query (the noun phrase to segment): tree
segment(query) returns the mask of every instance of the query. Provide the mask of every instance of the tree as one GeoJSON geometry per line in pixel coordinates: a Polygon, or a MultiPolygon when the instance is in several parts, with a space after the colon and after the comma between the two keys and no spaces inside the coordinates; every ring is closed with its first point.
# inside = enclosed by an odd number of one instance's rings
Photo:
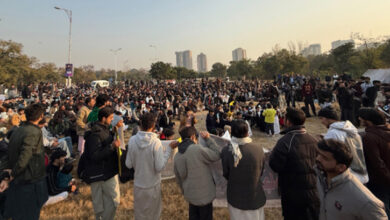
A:
{"type": "Polygon", "coordinates": [[[212,65],[212,69],[210,73],[211,73],[210,75],[214,77],[221,77],[221,78],[225,77],[227,72],[227,68],[226,65],[225,65],[221,63],[218,62],[212,65]]]}
{"type": "Polygon", "coordinates": [[[15,84],[19,82],[24,82],[31,81],[32,68],[31,67],[35,59],[31,59],[26,55],[22,53],[22,48],[23,48],[22,44],[17,43],[12,41],[4,41],[0,40],[0,83],[5,83],[9,85],[11,84],[15,84]],[[31,77],[24,77],[29,76],[31,77]]]}
{"type": "Polygon", "coordinates": [[[380,58],[387,66],[388,68],[390,65],[390,39],[382,46],[382,50],[380,54],[380,58]]]}
{"type": "Polygon", "coordinates": [[[349,72],[352,68],[352,64],[351,66],[350,61],[351,57],[355,55],[354,45],[355,44],[351,42],[343,45],[332,50],[331,53],[333,57],[335,65],[335,70],[339,73],[344,73],[349,72]]]}
{"type": "Polygon", "coordinates": [[[252,76],[253,72],[254,72],[254,68],[250,60],[244,59],[243,60],[237,61],[231,61],[230,64],[229,68],[227,69],[227,73],[229,77],[242,79],[240,78],[244,77],[248,77],[252,76]]]}
{"type": "Polygon", "coordinates": [[[89,82],[97,79],[96,75],[96,71],[94,70],[94,66],[90,65],[87,65],[83,66],[74,68],[74,75],[72,80],[76,83],[87,82],[89,82]]]}
{"type": "Polygon", "coordinates": [[[174,70],[171,65],[172,64],[166,63],[164,63],[160,61],[160,62],[153,63],[151,66],[151,70],[149,71],[151,75],[152,78],[157,79],[172,79],[176,78],[176,74],[174,70]]]}
{"type": "Polygon", "coordinates": [[[190,73],[188,69],[184,67],[173,67],[176,77],[175,78],[180,80],[181,79],[190,78],[190,73]]]}
{"type": "Polygon", "coordinates": [[[35,71],[37,72],[32,75],[35,75],[37,77],[33,80],[36,81],[42,81],[57,82],[62,80],[63,78],[63,73],[60,73],[59,70],[54,63],[44,63],[40,64],[36,64],[34,70],[35,71]]]}

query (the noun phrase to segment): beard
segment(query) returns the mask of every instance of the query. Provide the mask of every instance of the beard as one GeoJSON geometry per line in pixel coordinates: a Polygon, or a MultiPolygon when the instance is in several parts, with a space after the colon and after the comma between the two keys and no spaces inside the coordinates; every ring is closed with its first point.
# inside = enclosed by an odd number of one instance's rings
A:
{"type": "Polygon", "coordinates": [[[322,172],[329,173],[335,173],[337,172],[336,167],[327,167],[323,166],[320,162],[316,161],[316,164],[320,171],[321,170],[322,172]]]}

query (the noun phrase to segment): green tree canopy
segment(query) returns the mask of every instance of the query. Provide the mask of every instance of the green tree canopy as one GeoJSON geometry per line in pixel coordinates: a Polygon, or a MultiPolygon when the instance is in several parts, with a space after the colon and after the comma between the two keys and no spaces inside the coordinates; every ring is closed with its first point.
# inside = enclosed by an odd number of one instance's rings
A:
{"type": "Polygon", "coordinates": [[[221,63],[217,62],[212,65],[212,68],[210,72],[210,76],[217,77],[225,77],[227,73],[227,69],[226,65],[225,65],[221,63]]]}
{"type": "Polygon", "coordinates": [[[156,62],[151,65],[151,70],[149,71],[151,75],[152,78],[157,79],[172,79],[176,78],[176,74],[174,70],[170,64],[162,62],[156,62]]]}

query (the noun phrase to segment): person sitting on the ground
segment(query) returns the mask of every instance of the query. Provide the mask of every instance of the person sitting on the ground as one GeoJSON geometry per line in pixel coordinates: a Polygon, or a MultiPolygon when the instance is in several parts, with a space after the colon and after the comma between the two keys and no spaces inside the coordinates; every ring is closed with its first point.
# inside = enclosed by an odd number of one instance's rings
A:
{"type": "Polygon", "coordinates": [[[180,120],[180,125],[179,130],[180,130],[184,127],[189,127],[194,126],[197,122],[197,118],[196,120],[194,112],[187,107],[185,108],[185,112],[184,114],[180,120]]]}
{"type": "Polygon", "coordinates": [[[164,128],[162,134],[161,132],[160,139],[163,140],[173,140],[174,134],[175,134],[173,129],[171,128],[164,128]]]}
{"type": "Polygon", "coordinates": [[[74,183],[73,178],[71,173],[73,169],[73,164],[71,163],[66,163],[60,171],[57,176],[57,186],[61,188],[65,188],[69,186],[70,185],[74,185],[74,183]]]}
{"type": "Polygon", "coordinates": [[[54,151],[50,157],[50,162],[46,170],[47,174],[47,184],[49,196],[48,202],[47,200],[46,205],[55,203],[63,200],[67,198],[68,197],[68,193],[73,192],[76,190],[76,186],[69,183],[68,181],[68,185],[64,187],[62,183],[60,188],[60,186],[58,176],[59,173],[62,167],[64,167],[65,163],[66,152],[61,149],[58,149],[54,151]]]}
{"type": "Polygon", "coordinates": [[[59,148],[65,151],[67,157],[71,157],[72,147],[71,142],[72,144],[71,139],[70,137],[66,137],[61,139],[58,139],[51,134],[46,128],[45,125],[47,125],[46,119],[45,118],[41,120],[38,125],[41,128],[42,132],[43,140],[43,144],[45,147],[49,147],[51,149],[55,149],[59,148]]]}

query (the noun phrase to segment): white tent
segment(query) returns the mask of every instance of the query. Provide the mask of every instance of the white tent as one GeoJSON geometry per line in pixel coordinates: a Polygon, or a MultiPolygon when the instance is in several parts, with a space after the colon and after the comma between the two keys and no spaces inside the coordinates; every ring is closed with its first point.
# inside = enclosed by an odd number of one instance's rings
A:
{"type": "Polygon", "coordinates": [[[371,82],[375,80],[378,80],[382,82],[383,83],[390,83],[390,69],[369,69],[362,75],[370,78],[371,82]]]}

